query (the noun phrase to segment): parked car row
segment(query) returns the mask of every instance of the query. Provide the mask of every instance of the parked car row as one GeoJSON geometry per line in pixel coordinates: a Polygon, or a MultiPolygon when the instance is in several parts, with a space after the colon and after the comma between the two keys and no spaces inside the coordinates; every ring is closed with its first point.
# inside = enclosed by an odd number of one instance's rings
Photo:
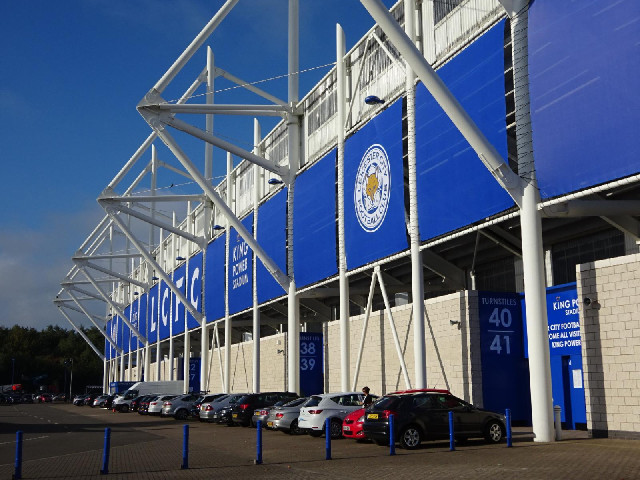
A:
{"type": "MultiPolygon", "coordinates": [[[[503,440],[506,434],[506,421],[504,415],[478,408],[452,395],[448,390],[436,389],[416,389],[395,392],[379,397],[374,396],[374,403],[368,408],[363,408],[363,394],[359,392],[344,392],[321,394],[303,398],[291,392],[235,393],[230,394],[184,395],[150,394],[134,398],[128,411],[136,411],[142,415],[156,415],[184,420],[197,417],[201,422],[216,423],[231,426],[255,426],[259,420],[265,429],[276,430],[291,434],[307,434],[317,437],[324,435],[328,425],[331,438],[345,437],[359,440],[368,439],[379,445],[390,445],[390,416],[394,417],[394,437],[401,447],[408,449],[416,449],[424,440],[449,439],[449,411],[453,415],[456,440],[461,441],[474,437],[484,438],[488,443],[497,443],[503,440]]],[[[109,396],[103,395],[93,399],[94,406],[104,406],[109,396]]],[[[74,401],[82,401],[78,396],[74,401]]]]}
{"type": "Polygon", "coordinates": [[[11,392],[0,394],[0,404],[8,404],[41,403],[62,402],[66,401],[66,395],[64,394],[38,393],[34,394],[29,393],[11,392]]]}

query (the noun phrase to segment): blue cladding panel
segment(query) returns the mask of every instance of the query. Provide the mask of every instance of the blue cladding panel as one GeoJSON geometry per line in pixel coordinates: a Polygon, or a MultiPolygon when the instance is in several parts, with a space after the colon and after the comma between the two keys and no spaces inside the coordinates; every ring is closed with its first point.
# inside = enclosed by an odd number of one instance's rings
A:
{"type": "MultiPolygon", "coordinates": [[[[286,213],[287,189],[283,189],[259,208],[257,230],[257,239],[260,245],[283,272],[287,273],[286,248],[286,213]]],[[[256,271],[258,302],[261,303],[283,295],[286,293],[264,266],[262,262],[258,259],[256,271]]]]}
{"type": "MultiPolygon", "coordinates": [[[[230,233],[229,256],[229,277],[228,281],[229,309],[229,313],[233,314],[248,308],[252,306],[253,302],[252,298],[253,286],[253,252],[241,236],[237,233],[235,229],[231,228],[230,233]]],[[[242,221],[243,226],[252,234],[253,232],[253,214],[251,214],[242,221]]]]}
{"type": "Polygon", "coordinates": [[[160,282],[159,313],[160,325],[159,323],[160,333],[160,339],[163,340],[170,337],[171,320],[171,291],[167,284],[164,281],[160,282]]]}
{"type": "Polygon", "coordinates": [[[348,269],[353,269],[408,248],[404,215],[404,198],[402,128],[402,101],[398,100],[346,141],[345,148],[345,236],[347,263],[348,269]]]}
{"type": "MultiPolygon", "coordinates": [[[[146,338],[148,337],[147,324],[147,310],[146,312],[147,304],[147,293],[139,295],[138,300],[134,301],[133,306],[133,318],[136,322],[134,324],[142,336],[146,338]]],[[[136,337],[133,342],[133,348],[135,349],[144,347],[142,341],[136,337]]]]}
{"type": "MultiPolygon", "coordinates": [[[[178,299],[176,295],[172,291],[171,295],[172,305],[172,335],[183,333],[185,329],[185,312],[186,310],[181,300],[178,299]]],[[[174,270],[173,275],[173,282],[180,292],[184,294],[186,290],[186,264],[183,264],[174,270]]]]}
{"type": "Polygon", "coordinates": [[[610,0],[573,1],[537,0],[531,4],[529,19],[529,69],[531,108],[534,148],[538,182],[542,198],[552,197],[639,172],[640,168],[640,150],[637,138],[640,104],[637,88],[640,71],[640,22],[632,20],[640,17],[640,3],[636,0],[623,0],[612,5],[610,0]]]}
{"type": "MultiPolygon", "coordinates": [[[[131,330],[127,325],[122,318],[118,318],[122,325],[122,347],[125,353],[130,351],[131,330]]],[[[124,309],[125,318],[130,319],[130,305],[124,309]]]]}
{"type": "Polygon", "coordinates": [[[149,342],[157,342],[158,336],[159,327],[158,322],[158,307],[159,303],[158,298],[158,294],[159,288],[157,284],[150,288],[148,305],[149,309],[149,325],[148,336],[149,342]]]}
{"type": "Polygon", "coordinates": [[[225,255],[226,233],[209,243],[207,247],[205,278],[205,313],[208,323],[224,317],[225,313],[225,303],[224,299],[225,285],[225,255]]]}
{"type": "MultiPolygon", "coordinates": [[[[198,312],[202,312],[202,283],[203,257],[202,252],[200,252],[189,259],[186,289],[186,296],[190,303],[198,312]]],[[[199,326],[198,322],[191,313],[187,311],[187,325],[189,329],[195,328],[199,326]]]]}
{"type": "Polygon", "coordinates": [[[521,313],[520,295],[515,293],[478,292],[480,324],[480,337],[481,345],[483,408],[503,413],[506,408],[511,408],[512,420],[529,422],[531,418],[531,410],[529,390],[529,375],[528,364],[524,356],[523,335],[523,325],[521,313]]]}
{"type": "MultiPolygon", "coordinates": [[[[421,239],[426,240],[460,228],[511,207],[513,202],[509,195],[497,183],[471,147],[421,82],[417,87],[416,101],[417,188],[419,213],[419,224],[421,239]]],[[[506,120],[503,47],[504,22],[500,22],[470,46],[438,70],[438,74],[480,129],[503,158],[507,159],[506,120]]]]}
{"type": "Polygon", "coordinates": [[[294,195],[294,252],[295,278],[297,287],[302,287],[332,276],[337,273],[336,230],[336,150],[333,150],[310,168],[297,177],[294,195]]]}

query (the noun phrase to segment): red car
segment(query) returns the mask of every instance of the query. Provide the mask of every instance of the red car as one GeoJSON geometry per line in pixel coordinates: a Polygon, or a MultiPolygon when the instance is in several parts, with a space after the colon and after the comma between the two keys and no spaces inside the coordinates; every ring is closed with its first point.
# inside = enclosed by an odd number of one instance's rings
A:
{"type": "Polygon", "coordinates": [[[342,426],[342,433],[345,438],[361,439],[365,438],[363,430],[363,426],[365,413],[365,409],[363,408],[354,411],[350,413],[344,418],[342,426]]]}

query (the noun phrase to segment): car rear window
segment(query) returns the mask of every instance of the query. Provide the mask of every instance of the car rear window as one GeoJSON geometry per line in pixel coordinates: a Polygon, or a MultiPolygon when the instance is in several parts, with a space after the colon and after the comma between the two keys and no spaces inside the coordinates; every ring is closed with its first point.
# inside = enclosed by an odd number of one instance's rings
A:
{"type": "Polygon", "coordinates": [[[384,396],[374,404],[375,408],[384,409],[384,410],[396,408],[399,404],[401,399],[396,396],[384,396]]]}
{"type": "Polygon", "coordinates": [[[309,400],[308,398],[304,397],[303,398],[299,398],[288,402],[282,406],[291,407],[300,405],[309,400]]]}
{"type": "Polygon", "coordinates": [[[309,402],[305,404],[305,407],[313,407],[318,406],[322,399],[322,397],[318,396],[312,396],[311,398],[310,396],[309,402]]]}

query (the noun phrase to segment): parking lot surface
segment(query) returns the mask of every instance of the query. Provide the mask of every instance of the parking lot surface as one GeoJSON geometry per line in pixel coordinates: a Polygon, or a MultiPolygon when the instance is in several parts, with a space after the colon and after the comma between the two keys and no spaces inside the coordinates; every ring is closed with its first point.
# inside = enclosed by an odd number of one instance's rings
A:
{"type": "Polygon", "coordinates": [[[332,460],[325,460],[325,439],[306,436],[295,436],[269,431],[263,432],[263,464],[256,466],[256,430],[251,428],[221,426],[189,421],[189,469],[182,470],[183,422],[129,413],[123,414],[101,409],[60,404],[6,405],[0,408],[0,479],[10,479],[14,472],[16,430],[24,431],[22,475],[23,479],[101,478],[104,432],[105,427],[111,427],[111,445],[108,478],[130,479],[212,479],[279,478],[314,479],[359,477],[385,479],[440,477],[460,479],[588,479],[627,480],[640,478],[640,442],[631,440],[589,439],[585,432],[565,432],[563,441],[545,444],[534,442],[530,429],[515,428],[513,448],[471,440],[450,452],[448,442],[425,442],[420,449],[411,451],[396,449],[396,456],[389,456],[389,448],[345,439],[331,441],[332,460]]]}

